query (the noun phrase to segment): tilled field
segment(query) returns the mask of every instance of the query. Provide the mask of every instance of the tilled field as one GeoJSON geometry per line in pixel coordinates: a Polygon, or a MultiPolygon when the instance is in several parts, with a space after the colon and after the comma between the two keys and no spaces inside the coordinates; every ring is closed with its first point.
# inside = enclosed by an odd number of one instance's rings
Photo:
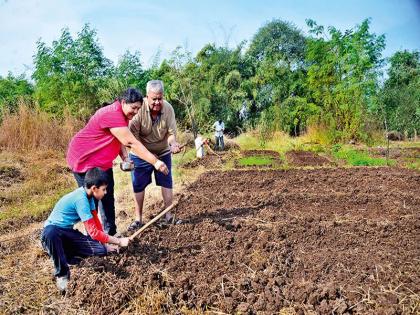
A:
{"type": "Polygon", "coordinates": [[[333,163],[325,157],[323,157],[315,153],[307,151],[299,151],[293,150],[286,153],[286,157],[289,163],[295,166],[315,166],[330,165],[333,163]]]}
{"type": "Polygon", "coordinates": [[[166,297],[159,307],[162,312],[176,314],[183,308],[247,314],[272,314],[280,311],[292,314],[413,314],[419,311],[420,277],[419,271],[420,265],[420,174],[416,171],[394,168],[326,168],[313,170],[239,171],[211,171],[203,174],[179,199],[177,214],[186,223],[162,229],[155,227],[148,229],[122,255],[87,259],[78,268],[74,268],[67,297],[80,308],[96,314],[109,314],[118,313],[125,309],[130,301],[149,289],[159,289],[166,297]]]}

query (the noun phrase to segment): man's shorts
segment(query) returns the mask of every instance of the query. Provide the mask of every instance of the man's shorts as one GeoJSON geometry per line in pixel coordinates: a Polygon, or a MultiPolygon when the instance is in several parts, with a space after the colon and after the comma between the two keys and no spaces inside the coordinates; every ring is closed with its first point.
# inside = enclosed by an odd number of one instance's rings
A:
{"type": "Polygon", "coordinates": [[[131,173],[133,189],[135,193],[143,192],[145,189],[152,181],[151,175],[154,173],[155,181],[157,186],[161,186],[163,187],[173,189],[173,184],[171,172],[171,152],[165,155],[158,158],[165,163],[169,171],[168,175],[164,175],[163,173],[156,170],[153,165],[138,157],[134,155],[130,154],[130,158],[134,163],[134,169],[131,173]]]}

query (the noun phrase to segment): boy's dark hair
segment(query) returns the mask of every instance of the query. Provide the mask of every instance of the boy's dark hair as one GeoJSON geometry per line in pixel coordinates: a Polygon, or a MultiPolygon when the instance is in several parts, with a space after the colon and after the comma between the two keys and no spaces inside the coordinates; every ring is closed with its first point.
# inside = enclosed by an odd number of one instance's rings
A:
{"type": "Polygon", "coordinates": [[[88,189],[89,189],[93,186],[99,187],[108,184],[108,180],[106,172],[102,171],[101,169],[96,167],[96,168],[91,169],[86,172],[84,180],[84,186],[88,189]]]}
{"type": "Polygon", "coordinates": [[[123,100],[127,103],[134,103],[139,102],[143,103],[143,97],[140,91],[134,88],[129,88],[125,91],[124,91],[122,95],[120,96],[118,100],[121,102],[123,100]]]}

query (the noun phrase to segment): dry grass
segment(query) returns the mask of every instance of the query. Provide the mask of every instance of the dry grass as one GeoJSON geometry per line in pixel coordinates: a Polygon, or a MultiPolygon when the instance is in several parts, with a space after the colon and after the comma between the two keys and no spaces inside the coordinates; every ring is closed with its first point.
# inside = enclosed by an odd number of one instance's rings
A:
{"type": "MultiPolygon", "coordinates": [[[[168,296],[165,292],[159,290],[154,288],[145,288],[143,294],[134,299],[129,303],[128,307],[121,312],[121,315],[136,314],[148,314],[152,315],[167,314],[168,312],[172,313],[174,310],[171,311],[167,309],[167,305],[173,305],[168,296]]],[[[213,314],[210,312],[205,312],[198,310],[190,310],[186,308],[184,308],[177,310],[176,314],[188,315],[192,315],[213,314]]]]}
{"type": "Polygon", "coordinates": [[[21,104],[17,113],[4,113],[0,128],[0,230],[13,227],[18,219],[21,224],[43,219],[53,206],[59,197],[76,186],[64,159],[64,155],[70,139],[82,126],[83,122],[67,115],[62,119],[51,118],[48,114],[21,104]]]}
{"type": "Polygon", "coordinates": [[[75,181],[66,165],[64,158],[64,154],[56,151],[48,150],[40,151],[22,153],[0,152],[0,174],[2,169],[7,169],[14,170],[6,176],[0,177],[0,230],[8,230],[15,229],[17,225],[27,222],[42,220],[49,212],[60,197],[67,192],[76,187],[75,181]]]}
{"type": "Polygon", "coordinates": [[[6,113],[3,117],[0,127],[0,148],[9,151],[17,151],[48,150],[52,149],[61,151],[65,151],[72,136],[83,126],[83,122],[67,115],[62,119],[51,118],[48,114],[37,109],[31,109],[23,104],[21,104],[17,113],[11,114],[6,113]]]}

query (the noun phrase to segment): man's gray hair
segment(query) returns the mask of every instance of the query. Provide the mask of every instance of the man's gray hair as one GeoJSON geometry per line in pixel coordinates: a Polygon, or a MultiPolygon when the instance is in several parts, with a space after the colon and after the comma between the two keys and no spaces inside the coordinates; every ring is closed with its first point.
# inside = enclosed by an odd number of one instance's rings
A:
{"type": "Polygon", "coordinates": [[[162,81],[160,80],[150,80],[152,81],[148,81],[146,87],[146,91],[147,95],[150,91],[152,91],[156,93],[163,93],[164,91],[164,85],[162,81]]]}

